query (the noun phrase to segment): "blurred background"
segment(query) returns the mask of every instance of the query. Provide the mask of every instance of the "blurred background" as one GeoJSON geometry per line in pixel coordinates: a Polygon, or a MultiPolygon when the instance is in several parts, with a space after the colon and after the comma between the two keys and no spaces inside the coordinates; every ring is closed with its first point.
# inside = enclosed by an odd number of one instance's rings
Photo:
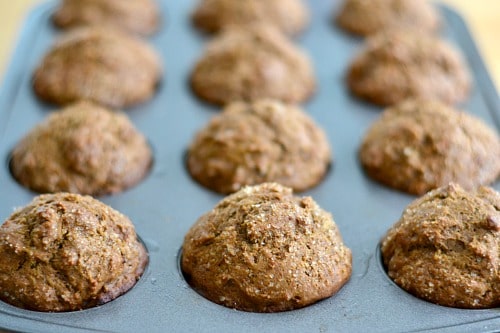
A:
{"type": "MultiPolygon", "coordinates": [[[[499,38],[500,28],[500,0],[439,0],[438,2],[445,3],[456,9],[466,20],[471,30],[497,88],[500,87],[500,42],[499,38]]],[[[5,69],[8,64],[21,28],[25,18],[30,9],[37,4],[46,0],[0,0],[0,18],[2,22],[2,26],[0,30],[0,75],[2,82],[5,69]]]]}

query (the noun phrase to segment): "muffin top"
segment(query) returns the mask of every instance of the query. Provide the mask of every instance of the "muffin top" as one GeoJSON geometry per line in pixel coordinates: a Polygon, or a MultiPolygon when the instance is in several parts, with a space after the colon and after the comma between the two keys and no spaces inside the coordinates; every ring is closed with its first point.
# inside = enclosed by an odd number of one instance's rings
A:
{"type": "Polygon", "coordinates": [[[330,148],[324,132],[315,124],[311,118],[297,107],[270,100],[260,100],[253,103],[236,102],[227,106],[222,113],[214,117],[207,126],[198,132],[188,151],[187,166],[193,178],[208,188],[221,193],[231,193],[239,190],[242,186],[258,184],[264,182],[278,182],[300,192],[314,186],[322,179],[327,171],[331,158],[330,148]]]}
{"type": "Polygon", "coordinates": [[[63,191],[84,194],[99,195],[119,192],[139,182],[148,172],[152,162],[152,152],[144,136],[136,130],[127,117],[119,112],[113,112],[88,102],[81,102],[53,113],[43,122],[30,131],[14,148],[11,158],[11,171],[18,182],[31,189],[40,192],[58,192],[63,191]]]}
{"type": "Polygon", "coordinates": [[[388,232],[382,242],[382,255],[389,275],[399,286],[418,297],[441,305],[462,308],[494,308],[500,306],[500,262],[499,258],[500,248],[500,194],[491,188],[481,187],[475,191],[467,192],[458,185],[451,184],[430,192],[415,201],[406,208],[401,218],[388,232]]]}
{"type": "Polygon", "coordinates": [[[352,33],[365,36],[379,32],[386,29],[413,29],[423,31],[428,33],[436,31],[440,27],[441,19],[438,12],[431,3],[426,0],[345,0],[336,17],[337,24],[342,28],[352,33]]]}
{"type": "Polygon", "coordinates": [[[201,217],[185,236],[181,263],[183,272],[187,280],[195,290],[213,302],[236,309],[255,312],[274,312],[290,310],[306,306],[334,294],[347,282],[351,274],[351,252],[343,243],[339,231],[330,214],[321,209],[310,197],[300,198],[292,195],[292,190],[274,183],[265,183],[257,186],[246,187],[222,200],[212,210],[201,217]]]}
{"type": "Polygon", "coordinates": [[[228,30],[216,37],[209,43],[203,56],[197,63],[191,75],[191,84],[194,91],[199,97],[209,102],[222,105],[235,101],[251,101],[261,98],[271,98],[293,103],[303,102],[313,94],[315,87],[315,80],[312,67],[307,56],[271,25],[258,24],[241,28],[236,28],[228,30]]]}
{"type": "Polygon", "coordinates": [[[117,28],[125,31],[131,33],[144,36],[153,34],[158,28],[160,23],[160,17],[158,7],[154,0],[129,0],[125,1],[121,0],[63,0],[53,16],[53,20],[56,25],[62,28],[72,28],[80,26],[96,26],[117,28]]]}
{"type": "Polygon", "coordinates": [[[359,154],[363,167],[370,177],[388,186],[414,194],[421,194],[454,181],[468,190],[481,185],[486,185],[496,180],[500,172],[500,139],[494,131],[476,117],[454,109],[436,101],[410,100],[385,110],[379,119],[373,123],[364,136],[359,154]]]}
{"type": "Polygon", "coordinates": [[[287,35],[296,35],[301,32],[305,28],[309,21],[309,10],[301,0],[247,0],[243,1],[225,0],[201,0],[195,10],[192,17],[194,25],[204,31],[210,33],[216,33],[226,28],[233,26],[243,26],[260,22],[264,22],[273,25],[287,35]]]}
{"type": "Polygon", "coordinates": [[[347,77],[348,86],[355,95],[370,102],[381,105],[392,105],[408,98],[422,98],[437,99],[451,104],[463,101],[468,97],[470,86],[470,76],[466,65],[460,54],[449,44],[436,38],[415,31],[403,30],[384,31],[367,39],[364,48],[353,60],[348,70],[347,77]]]}
{"type": "Polygon", "coordinates": [[[143,245],[138,241],[134,227],[127,217],[91,197],[65,193],[36,196],[31,203],[12,214],[0,228],[0,299],[15,306],[27,309],[41,311],[71,311],[83,309],[109,302],[132,288],[143,273],[148,260],[148,255],[143,245]]]}
{"type": "Polygon", "coordinates": [[[45,56],[35,72],[33,81],[35,93],[45,101],[60,104],[68,104],[79,100],[86,99],[113,108],[120,108],[134,105],[147,100],[153,95],[161,76],[161,68],[159,59],[155,51],[144,42],[115,30],[92,27],[85,27],[66,32],[45,56]]]}

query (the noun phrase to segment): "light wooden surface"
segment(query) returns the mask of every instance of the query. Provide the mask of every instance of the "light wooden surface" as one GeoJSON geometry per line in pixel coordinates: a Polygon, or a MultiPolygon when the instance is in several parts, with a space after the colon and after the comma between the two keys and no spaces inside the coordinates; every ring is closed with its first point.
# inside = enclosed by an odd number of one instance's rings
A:
{"type": "MultiPolygon", "coordinates": [[[[438,0],[450,5],[459,11],[468,23],[471,30],[483,56],[497,87],[500,87],[500,0],[438,0]]],[[[1,24],[0,33],[0,76],[3,81],[3,74],[10,60],[11,55],[15,46],[19,31],[28,12],[34,5],[45,0],[0,0],[0,20],[1,24]]]]}

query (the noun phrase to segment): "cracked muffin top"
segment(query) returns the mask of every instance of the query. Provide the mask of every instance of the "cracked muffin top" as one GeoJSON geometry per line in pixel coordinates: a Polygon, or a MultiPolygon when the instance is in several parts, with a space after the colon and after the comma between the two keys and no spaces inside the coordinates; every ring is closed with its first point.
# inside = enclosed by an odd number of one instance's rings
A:
{"type": "Polygon", "coordinates": [[[386,106],[395,104],[409,98],[423,98],[436,99],[451,104],[462,102],[468,97],[471,84],[471,80],[467,65],[457,50],[450,44],[437,38],[419,32],[406,30],[390,30],[374,35],[367,39],[364,47],[350,64],[347,75],[347,83],[351,91],[357,96],[363,99],[376,104],[386,106]]]}
{"type": "Polygon", "coordinates": [[[187,160],[188,169],[194,179],[208,188],[221,193],[231,193],[239,190],[242,186],[258,184],[264,182],[277,182],[290,187],[297,191],[303,191],[312,187],[319,183],[326,173],[331,159],[329,144],[323,131],[315,124],[311,118],[297,107],[270,100],[261,100],[253,103],[245,103],[239,102],[228,105],[223,112],[212,119],[207,126],[198,132],[189,148],[187,160]]]}
{"type": "Polygon", "coordinates": [[[69,192],[94,195],[100,195],[120,192],[136,184],[146,176],[152,164],[152,153],[146,138],[137,131],[125,114],[111,111],[88,102],[79,102],[60,111],[55,111],[44,121],[32,129],[15,147],[11,156],[11,171],[15,179],[24,186],[38,192],[69,192]]]}
{"type": "Polygon", "coordinates": [[[336,16],[336,22],[342,28],[354,34],[365,36],[387,29],[415,29],[429,33],[437,30],[442,22],[438,12],[431,3],[426,0],[345,0],[336,16]]]}
{"type": "Polygon", "coordinates": [[[65,29],[83,26],[94,26],[118,28],[126,32],[144,36],[153,34],[158,29],[160,22],[160,17],[158,7],[154,0],[62,0],[62,2],[53,15],[53,20],[56,25],[65,29]]]}
{"type": "Polygon", "coordinates": [[[311,197],[300,198],[293,196],[291,189],[274,183],[265,183],[257,186],[248,186],[220,201],[212,210],[201,217],[188,232],[185,237],[181,262],[183,272],[190,285],[202,295],[212,301],[228,307],[250,312],[275,312],[295,309],[303,307],[333,295],[349,280],[352,271],[351,252],[343,243],[340,233],[331,215],[319,207],[311,197]]]}
{"type": "Polygon", "coordinates": [[[421,194],[452,182],[456,182],[466,189],[473,189],[480,185],[486,185],[496,180],[500,172],[500,140],[497,133],[476,117],[457,110],[436,101],[420,100],[410,100],[385,110],[379,119],[373,123],[363,138],[359,154],[360,159],[366,173],[372,178],[390,187],[414,194],[421,194]]]}
{"type": "Polygon", "coordinates": [[[143,245],[138,241],[134,227],[128,218],[110,207],[91,197],[65,193],[39,195],[32,202],[12,214],[0,228],[0,299],[15,306],[31,310],[52,312],[73,311],[96,306],[110,301],[123,294],[133,287],[142,274],[148,261],[148,255],[143,245]]]}
{"type": "Polygon", "coordinates": [[[244,26],[255,23],[264,22],[272,25],[287,35],[297,35],[305,28],[309,21],[309,12],[302,0],[247,0],[243,1],[225,0],[201,0],[195,10],[192,16],[193,22],[195,26],[204,31],[210,33],[216,33],[232,26],[244,26]]]}
{"type": "Polygon", "coordinates": [[[197,63],[191,75],[191,85],[194,92],[197,96],[208,102],[223,105],[236,101],[251,101],[262,98],[272,98],[291,103],[299,103],[308,99],[313,93],[315,89],[315,80],[312,66],[306,54],[272,26],[263,24],[257,24],[242,28],[236,28],[228,30],[214,38],[208,45],[203,56],[197,63]]]}
{"type": "Polygon", "coordinates": [[[48,102],[59,104],[67,104],[81,100],[89,100],[113,108],[121,108],[135,105],[151,98],[155,92],[158,83],[161,77],[161,68],[160,61],[156,53],[148,44],[141,40],[130,36],[116,30],[91,27],[83,27],[65,33],[44,57],[34,73],[33,83],[35,92],[40,98],[48,102]]]}
{"type": "Polygon", "coordinates": [[[427,301],[446,306],[461,308],[495,308],[500,307],[500,194],[491,188],[484,187],[468,192],[454,183],[430,192],[410,204],[405,210],[401,218],[388,232],[382,242],[381,250],[388,274],[398,285],[412,294],[427,301]]]}

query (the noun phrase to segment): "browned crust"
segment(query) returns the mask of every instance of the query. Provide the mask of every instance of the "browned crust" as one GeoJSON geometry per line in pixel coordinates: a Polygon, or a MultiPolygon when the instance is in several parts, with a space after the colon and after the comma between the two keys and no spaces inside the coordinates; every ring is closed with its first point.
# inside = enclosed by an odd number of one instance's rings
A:
{"type": "Polygon", "coordinates": [[[385,110],[380,117],[368,130],[363,139],[359,153],[359,157],[366,173],[372,178],[390,187],[414,194],[422,194],[432,189],[443,186],[454,181],[467,189],[472,189],[482,185],[487,185],[496,180],[500,173],[500,140],[497,133],[477,118],[449,107],[439,102],[422,100],[410,100],[385,110]]]}
{"type": "Polygon", "coordinates": [[[15,147],[11,156],[11,172],[19,183],[35,191],[52,193],[61,191],[95,195],[118,193],[140,182],[149,172],[152,162],[152,152],[145,137],[136,130],[125,114],[115,111],[111,111],[88,102],[80,102],[53,113],[43,122],[30,131],[15,147]]]}
{"type": "Polygon", "coordinates": [[[141,276],[148,261],[148,255],[143,245],[138,241],[133,225],[127,217],[91,197],[65,193],[39,195],[31,203],[12,214],[0,228],[0,298],[4,301],[18,307],[32,310],[57,312],[80,310],[109,302],[129,290],[141,276]]]}
{"type": "Polygon", "coordinates": [[[155,1],[151,0],[63,0],[61,4],[53,15],[53,21],[58,27],[66,29],[84,26],[94,26],[118,28],[126,32],[144,36],[151,35],[157,31],[161,21],[158,7],[155,1]]]}
{"type": "Polygon", "coordinates": [[[315,89],[315,80],[312,66],[306,54],[296,47],[273,27],[268,25],[255,25],[242,29],[232,29],[225,32],[211,41],[202,57],[197,63],[191,74],[190,83],[195,94],[204,100],[214,104],[223,105],[236,101],[251,101],[263,98],[270,98],[289,103],[301,103],[311,97],[315,89]]]}
{"type": "Polygon", "coordinates": [[[275,312],[295,309],[303,307],[333,295],[349,280],[352,271],[351,252],[343,243],[339,231],[330,214],[322,210],[310,197],[300,198],[292,196],[292,190],[270,182],[252,187],[246,187],[221,201],[214,209],[201,217],[185,236],[181,263],[183,272],[191,286],[208,299],[219,304],[244,311],[261,312],[275,312]]]}
{"type": "Polygon", "coordinates": [[[265,182],[276,182],[292,188],[296,191],[304,191],[318,184],[324,178],[331,160],[331,151],[325,133],[299,108],[271,100],[262,100],[252,103],[235,103],[228,105],[220,115],[214,117],[208,125],[197,133],[188,150],[187,167],[193,178],[206,187],[221,193],[232,193],[247,185],[253,185],[265,182]]]}
{"type": "Polygon", "coordinates": [[[297,35],[304,30],[309,21],[309,12],[307,7],[302,0],[247,0],[243,1],[223,0],[201,0],[192,15],[192,20],[195,26],[201,30],[208,33],[217,33],[229,27],[238,26],[245,26],[262,22],[273,25],[282,32],[288,35],[297,35]]]}
{"type": "Polygon", "coordinates": [[[153,96],[162,73],[159,57],[156,53],[147,43],[114,30],[97,28],[80,28],[64,34],[60,39],[45,56],[34,73],[33,82],[34,89],[38,97],[48,102],[59,104],[67,104],[84,99],[113,108],[120,108],[132,106],[146,101],[153,96]]]}
{"type": "Polygon", "coordinates": [[[336,23],[342,28],[349,32],[357,35],[366,36],[374,34],[386,29],[414,29],[430,33],[435,32],[441,27],[441,19],[437,10],[430,2],[421,0],[378,0],[374,1],[356,0],[345,0],[335,18],[336,23]]]}
{"type": "Polygon", "coordinates": [[[373,103],[384,106],[392,105],[409,98],[423,98],[436,99],[450,104],[454,104],[465,100],[469,94],[471,83],[470,75],[466,64],[457,50],[451,45],[439,39],[413,31],[397,31],[393,30],[380,33],[367,39],[365,46],[362,50],[352,61],[347,72],[347,85],[356,96],[373,103]]]}
{"type": "Polygon", "coordinates": [[[414,295],[427,301],[446,306],[462,308],[495,308],[500,306],[499,250],[500,246],[500,194],[491,188],[483,187],[468,193],[456,184],[451,184],[430,192],[412,203],[406,208],[401,218],[388,232],[382,242],[382,255],[390,277],[401,287],[414,295]]]}

